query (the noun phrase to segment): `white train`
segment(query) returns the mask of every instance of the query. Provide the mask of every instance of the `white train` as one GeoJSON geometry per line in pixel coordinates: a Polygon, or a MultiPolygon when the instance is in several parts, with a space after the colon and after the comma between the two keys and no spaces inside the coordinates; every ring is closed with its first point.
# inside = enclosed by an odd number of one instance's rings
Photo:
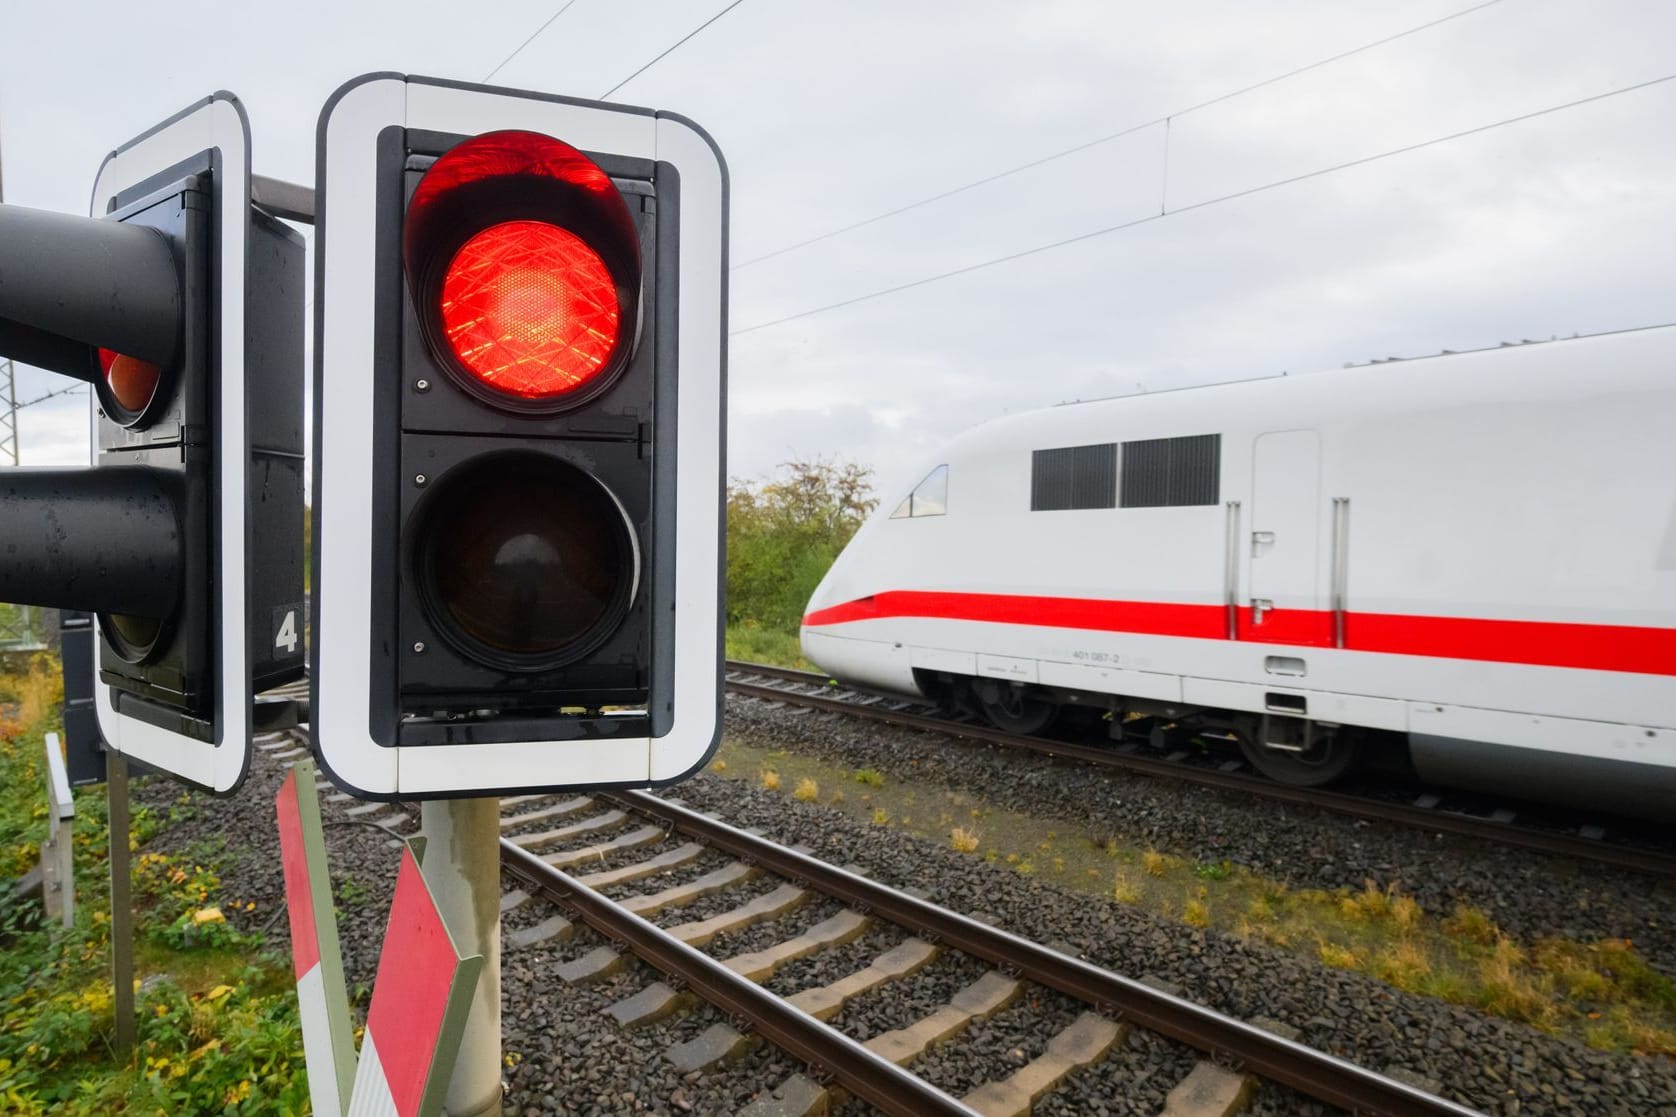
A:
{"type": "Polygon", "coordinates": [[[1030,732],[1070,706],[1110,712],[1114,721],[1236,741],[1254,765],[1277,780],[1326,784],[1369,755],[1406,756],[1425,780],[1656,818],[1676,818],[1676,328],[1658,328],[1053,407],[992,421],[960,435],[929,463],[911,492],[886,501],[861,529],[812,596],[801,630],[804,655],[839,679],[979,709],[998,725],[1030,732]]]}

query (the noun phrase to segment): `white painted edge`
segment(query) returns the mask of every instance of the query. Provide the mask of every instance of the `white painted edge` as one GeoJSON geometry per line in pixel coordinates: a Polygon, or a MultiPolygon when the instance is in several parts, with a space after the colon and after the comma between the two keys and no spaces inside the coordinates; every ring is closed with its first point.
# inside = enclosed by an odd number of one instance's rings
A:
{"type": "MultiPolygon", "coordinates": [[[[89,212],[97,218],[106,212],[110,199],[122,190],[204,150],[219,149],[221,157],[221,201],[216,241],[220,246],[220,443],[217,449],[221,497],[219,518],[222,553],[218,582],[220,646],[214,681],[216,742],[212,745],[118,713],[113,706],[109,687],[99,682],[96,655],[93,682],[97,717],[103,737],[112,750],[216,792],[226,792],[237,786],[248,767],[250,754],[252,683],[245,639],[246,593],[245,567],[248,441],[245,408],[245,272],[249,226],[250,137],[247,120],[237,100],[222,94],[108,157],[97,176],[89,212]]],[[[98,462],[97,399],[90,402],[91,459],[98,462]]]]}

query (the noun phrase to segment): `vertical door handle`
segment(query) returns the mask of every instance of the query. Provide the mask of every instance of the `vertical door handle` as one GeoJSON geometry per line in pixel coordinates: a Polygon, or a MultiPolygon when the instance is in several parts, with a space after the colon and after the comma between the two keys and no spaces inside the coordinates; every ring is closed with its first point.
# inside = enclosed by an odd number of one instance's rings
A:
{"type": "Polygon", "coordinates": [[[1252,616],[1252,622],[1254,626],[1261,624],[1266,613],[1274,610],[1272,599],[1255,598],[1251,600],[1252,616]]]}
{"type": "Polygon", "coordinates": [[[1265,548],[1271,548],[1275,544],[1276,536],[1274,532],[1264,531],[1254,531],[1251,538],[1252,550],[1252,557],[1260,557],[1265,548]]]}

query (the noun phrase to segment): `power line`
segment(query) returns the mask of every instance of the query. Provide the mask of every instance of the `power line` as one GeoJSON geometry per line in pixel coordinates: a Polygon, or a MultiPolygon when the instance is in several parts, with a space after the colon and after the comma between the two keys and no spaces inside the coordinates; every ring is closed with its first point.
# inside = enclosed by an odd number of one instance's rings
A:
{"type": "Polygon", "coordinates": [[[727,6],[628,76],[600,95],[601,100],[608,98],[625,85],[648,70],[653,66],[737,7],[744,0],[733,0],[727,6]]]}
{"type": "Polygon", "coordinates": [[[572,6],[577,0],[568,0],[514,50],[480,80],[487,82],[516,57],[572,6]]]}
{"type": "Polygon", "coordinates": [[[59,396],[86,391],[86,385],[76,384],[48,392],[33,399],[15,404],[14,410],[21,410],[25,408],[59,396]]]}
{"type": "Polygon", "coordinates": [[[1503,0],[1484,0],[1473,6],[1213,97],[1170,113],[1005,169],[875,215],[734,264],[732,270],[738,270],[794,251],[1044,165],[1159,125],[1167,125],[1174,119],[1224,102],[1439,26],[1498,4],[1503,0]]]}
{"type": "Polygon", "coordinates": [[[1254,186],[983,261],[731,331],[730,336],[738,336],[927,285],[946,279],[990,268],[1184,213],[1209,207],[1412,152],[1648,88],[1676,80],[1674,73],[1437,137],[1254,186]]]}

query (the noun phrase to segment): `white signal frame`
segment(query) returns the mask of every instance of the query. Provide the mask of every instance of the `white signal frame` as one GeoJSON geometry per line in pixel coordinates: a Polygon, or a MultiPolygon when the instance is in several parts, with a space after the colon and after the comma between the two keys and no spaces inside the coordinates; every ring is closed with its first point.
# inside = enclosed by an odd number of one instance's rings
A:
{"type": "Polygon", "coordinates": [[[339,89],[321,112],[318,153],[315,327],[315,544],[311,729],[316,756],[338,786],[360,795],[434,797],[552,788],[654,785],[676,781],[706,761],[720,735],[720,620],[726,276],[726,172],[720,154],[705,133],[681,117],[634,108],[385,73],[362,76],[339,89]],[[500,129],[526,129],[554,137],[579,149],[670,163],[680,177],[677,493],[674,719],[662,737],[383,747],[370,736],[370,682],[373,474],[373,430],[378,136],[391,126],[470,136],[500,129]]]}
{"type": "MultiPolygon", "coordinates": [[[[216,651],[213,674],[215,740],[212,744],[117,712],[108,687],[99,681],[97,648],[93,660],[95,706],[101,734],[111,750],[221,795],[237,790],[249,769],[252,738],[253,683],[246,638],[246,494],[249,453],[245,397],[245,279],[250,217],[251,145],[248,119],[241,103],[233,94],[220,90],[114,150],[103,161],[92,192],[90,215],[103,218],[117,194],[205,151],[219,151],[213,243],[218,254],[218,399],[215,498],[219,555],[216,651]]],[[[98,413],[96,399],[90,405],[91,461],[98,463],[98,413]]]]}

